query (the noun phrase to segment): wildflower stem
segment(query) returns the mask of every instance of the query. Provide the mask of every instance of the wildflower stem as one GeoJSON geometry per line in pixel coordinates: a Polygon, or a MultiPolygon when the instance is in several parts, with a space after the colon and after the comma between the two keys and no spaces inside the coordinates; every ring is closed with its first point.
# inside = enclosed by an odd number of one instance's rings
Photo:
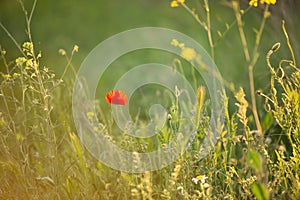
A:
{"type": "Polygon", "coordinates": [[[33,4],[32,9],[30,13],[29,20],[28,18],[28,23],[31,24],[31,20],[36,6],[37,0],[35,0],[33,4]]]}
{"type": "Polygon", "coordinates": [[[255,90],[254,80],[253,71],[254,66],[256,63],[259,56],[258,52],[258,48],[261,40],[263,31],[265,26],[266,19],[268,18],[268,13],[269,5],[266,5],[264,12],[264,15],[261,23],[260,28],[256,36],[255,45],[253,50],[252,59],[252,60],[248,67],[249,74],[250,90],[251,94],[251,98],[252,110],[255,122],[258,132],[259,136],[262,136],[262,129],[259,118],[256,105],[255,90]]]}
{"type": "MultiPolygon", "coordinates": [[[[230,25],[227,26],[226,30],[222,33],[222,37],[220,37],[217,39],[216,40],[213,46],[216,47],[222,39],[224,39],[227,34],[231,29],[235,24],[236,26],[237,20],[238,19],[236,19],[232,21],[230,25]]],[[[241,14],[244,15],[249,11],[251,7],[249,7],[241,14]]]]}
{"type": "Polygon", "coordinates": [[[23,56],[27,58],[26,54],[23,52],[20,46],[13,36],[11,35],[9,31],[5,28],[1,22],[0,21],[0,26],[8,36],[13,42],[21,53],[23,54],[23,56]]]}
{"type": "Polygon", "coordinates": [[[258,132],[259,136],[262,136],[262,128],[260,122],[260,121],[257,110],[256,104],[255,91],[254,80],[253,73],[253,69],[254,65],[252,64],[250,64],[248,70],[249,68],[249,76],[250,84],[251,100],[252,110],[255,122],[258,132]]]}
{"type": "Polygon", "coordinates": [[[208,2],[208,0],[204,0],[205,9],[206,11],[206,15],[207,25],[205,26],[205,30],[207,31],[209,43],[211,50],[211,55],[214,60],[214,47],[211,31],[211,27],[210,14],[210,10],[208,2]]]}
{"type": "MultiPolygon", "coordinates": [[[[3,54],[2,57],[1,55],[4,64],[6,68],[7,74],[10,74],[11,73],[9,67],[9,65],[5,57],[4,56],[3,54]]],[[[15,97],[15,90],[11,87],[10,86],[10,91],[13,98],[13,99],[17,99],[15,97]]],[[[17,102],[19,101],[14,101],[14,106],[16,111],[18,108],[17,102]]],[[[1,50],[1,46],[0,48],[1,50]]]]}
{"type": "Polygon", "coordinates": [[[205,30],[206,24],[204,22],[199,19],[198,15],[193,12],[195,11],[193,11],[184,3],[180,4],[184,7],[182,8],[185,8],[194,18],[198,24],[200,24],[205,30]]]}
{"type": "MultiPolygon", "coordinates": [[[[232,1],[232,6],[235,12],[237,22],[241,40],[246,61],[250,63],[248,67],[248,72],[250,85],[251,101],[252,110],[256,126],[258,130],[259,135],[262,136],[262,131],[256,105],[255,93],[255,89],[253,71],[254,66],[258,58],[258,54],[257,51],[261,37],[263,29],[265,24],[266,18],[267,15],[265,13],[264,15],[259,31],[256,37],[256,40],[252,58],[251,63],[250,60],[250,56],[244,31],[243,28],[243,23],[241,17],[239,5],[240,4],[236,1],[232,1]]],[[[264,13],[268,12],[268,6],[267,5],[264,13]]]]}
{"type": "Polygon", "coordinates": [[[245,57],[246,61],[249,62],[250,60],[250,55],[248,49],[247,42],[243,28],[243,24],[240,12],[239,4],[238,1],[232,1],[232,6],[235,12],[236,20],[237,20],[238,28],[242,44],[245,57]]]}
{"type": "Polygon", "coordinates": [[[192,75],[193,79],[194,88],[196,91],[197,87],[197,80],[195,70],[193,66],[191,66],[192,75]]]}
{"type": "MultiPolygon", "coordinates": [[[[57,141],[55,133],[54,133],[52,120],[50,116],[51,110],[50,106],[48,90],[45,85],[44,79],[39,68],[39,60],[37,56],[35,54],[34,48],[32,45],[32,49],[30,49],[33,62],[32,66],[35,72],[37,79],[37,80],[39,87],[39,91],[41,95],[41,99],[43,103],[44,109],[44,114],[46,125],[47,126],[46,130],[50,144],[50,156],[51,154],[50,163],[52,171],[52,177],[54,178],[54,182],[57,182],[58,176],[57,163],[55,162],[55,158],[57,154],[56,141],[57,141]]],[[[24,13],[26,21],[26,29],[28,38],[30,43],[33,45],[33,43],[30,24],[32,19],[33,13],[35,9],[36,5],[36,0],[34,1],[30,14],[28,18],[28,13],[26,9],[22,0],[18,0],[24,13]]],[[[55,190],[57,193],[57,186],[55,186],[55,190]]]]}
{"type": "Polygon", "coordinates": [[[219,37],[215,42],[213,45],[215,48],[217,46],[222,39],[224,39],[225,35],[227,35],[227,34],[232,27],[236,24],[236,20],[234,20],[222,34],[222,37],[219,37]]]}
{"type": "Polygon", "coordinates": [[[292,57],[293,63],[293,64],[296,68],[296,60],[294,54],[294,52],[291,45],[288,34],[285,27],[285,22],[283,19],[282,24],[282,29],[286,38],[287,44],[292,57]]]}
{"type": "MultiPolygon", "coordinates": [[[[3,89],[1,88],[0,87],[1,96],[3,97],[3,101],[5,106],[6,111],[8,114],[9,119],[12,123],[13,121],[12,126],[13,130],[12,131],[15,135],[17,131],[16,130],[15,124],[13,120],[12,115],[10,113],[9,105],[5,96],[5,93],[3,89]]],[[[11,129],[9,125],[7,128],[10,129],[11,129]]]]}
{"type": "Polygon", "coordinates": [[[213,59],[214,57],[214,45],[211,32],[211,28],[210,11],[208,1],[209,0],[204,0],[205,9],[206,13],[206,23],[200,20],[197,14],[193,11],[184,3],[181,4],[194,18],[198,24],[204,28],[207,33],[210,47],[211,49],[211,55],[213,59]]]}
{"type": "Polygon", "coordinates": [[[253,60],[257,53],[258,49],[262,36],[263,31],[265,26],[266,19],[270,16],[268,15],[269,11],[269,5],[266,5],[264,12],[264,15],[262,20],[260,26],[259,30],[256,36],[255,44],[252,55],[252,60],[253,60]]]}
{"type": "MultiPolygon", "coordinates": [[[[270,56],[280,48],[280,43],[276,43],[272,48],[271,51],[270,49],[266,56],[266,61],[267,65],[269,68],[271,72],[271,80],[270,84],[271,88],[275,88],[274,81],[275,77],[278,81],[279,80],[278,76],[276,72],[272,66],[270,60],[270,56]],[[276,48],[274,51],[274,47],[276,46],[276,48]]],[[[284,84],[283,85],[281,81],[280,84],[286,93],[286,90],[284,84]]],[[[282,61],[286,61],[287,60],[282,60],[279,62],[279,66],[281,69],[281,65],[282,61]]],[[[275,97],[275,95],[273,91],[273,89],[271,93],[275,97]]],[[[275,105],[273,101],[271,101],[276,107],[277,103],[277,101],[275,105]]],[[[273,98],[275,99],[277,98],[273,98]]]]}
{"type": "Polygon", "coordinates": [[[196,122],[196,126],[197,130],[199,128],[201,115],[203,111],[205,99],[205,95],[206,91],[205,92],[205,87],[201,86],[200,86],[197,91],[197,110],[196,108],[197,115],[196,122]]]}
{"type": "MultiPolygon", "coordinates": [[[[19,2],[21,6],[25,16],[26,22],[26,27],[27,25],[26,29],[28,38],[31,43],[33,43],[31,31],[30,25],[31,19],[29,20],[27,10],[25,8],[24,4],[22,0],[19,0],[19,2]]],[[[33,60],[37,60],[35,55],[34,48],[32,48],[32,57],[35,59],[33,60]]],[[[34,8],[36,4],[35,2],[32,9],[31,15],[30,17],[32,17],[33,12],[34,10],[34,8]]]]}
{"type": "Polygon", "coordinates": [[[75,77],[76,77],[76,71],[73,65],[72,66],[73,53],[73,51],[70,57],[71,58],[69,58],[66,53],[65,57],[67,61],[67,64],[60,78],[60,80],[62,80],[69,68],[70,66],[73,72],[75,77]]]}

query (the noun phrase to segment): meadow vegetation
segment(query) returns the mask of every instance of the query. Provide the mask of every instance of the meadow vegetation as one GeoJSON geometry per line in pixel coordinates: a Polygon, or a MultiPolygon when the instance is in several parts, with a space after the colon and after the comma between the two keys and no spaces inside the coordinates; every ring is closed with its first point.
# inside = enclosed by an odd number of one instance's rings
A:
{"type": "MultiPolygon", "coordinates": [[[[201,1],[201,7],[192,8],[183,0],[172,0],[169,9],[185,9],[199,25],[195,30],[201,27],[205,30],[210,48],[210,55],[217,60],[216,44],[230,37],[230,30],[238,28],[240,46],[233,48],[240,48],[244,55],[244,63],[247,67],[249,95],[246,95],[245,89],[223,77],[226,88],[223,98],[225,120],[218,130],[220,136],[214,149],[204,159],[199,159],[197,153],[200,143],[207,132],[210,120],[208,95],[205,88],[198,83],[197,78],[191,71],[190,80],[198,89],[197,96],[198,100],[195,106],[197,134],[189,149],[175,162],[160,170],[136,174],[121,172],[104,165],[92,156],[81,143],[72,116],[72,94],[73,84],[76,77],[76,70],[72,63],[72,57],[80,53],[79,48],[76,44],[71,52],[60,49],[59,54],[66,59],[66,66],[62,74],[58,76],[52,69],[41,64],[41,59],[46,56],[36,48],[30,29],[36,1],[31,9],[27,12],[22,1],[20,3],[25,14],[27,37],[27,41],[19,46],[9,31],[1,24],[1,28],[19,49],[19,56],[12,60],[7,60],[7,53],[4,46],[0,46],[1,55],[0,88],[0,199],[256,199],[300,199],[300,69],[285,24],[290,22],[280,21],[282,29],[276,34],[282,34],[286,39],[285,43],[270,43],[268,53],[258,54],[265,25],[271,16],[270,7],[276,6],[276,0],[255,1],[251,0],[249,5],[235,0],[226,1],[229,10],[234,13],[235,18],[232,23],[227,25],[223,32],[216,32],[212,27],[210,2],[206,0],[201,1]],[[264,67],[270,71],[266,76],[269,83],[266,90],[257,90],[253,70],[259,58],[265,58],[264,67]],[[249,39],[244,28],[248,25],[243,16],[260,9],[257,13],[261,19],[259,26],[252,34],[253,39],[249,39]],[[273,59],[283,46],[287,52],[288,57],[273,59]],[[234,104],[234,108],[229,109],[229,104],[234,104]],[[253,43],[249,49],[249,41],[253,43]]],[[[152,151],[155,147],[150,145],[148,140],[136,139],[129,136],[115,137],[111,132],[115,129],[113,119],[96,103],[96,113],[86,113],[88,118],[97,115],[99,120],[95,131],[100,130],[112,141],[128,150],[140,152],[152,151]]],[[[172,122],[163,128],[158,138],[162,146],[167,143],[175,129],[172,122]]],[[[174,57],[175,65],[184,61],[174,57]]],[[[142,123],[146,119],[140,119],[142,123]]]]}

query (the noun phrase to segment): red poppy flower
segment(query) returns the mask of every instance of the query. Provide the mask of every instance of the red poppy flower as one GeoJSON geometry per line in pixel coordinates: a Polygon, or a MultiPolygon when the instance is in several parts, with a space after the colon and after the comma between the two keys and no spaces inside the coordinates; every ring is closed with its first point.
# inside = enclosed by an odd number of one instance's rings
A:
{"type": "Polygon", "coordinates": [[[128,99],[125,93],[126,92],[124,92],[120,90],[111,90],[106,96],[106,100],[109,104],[113,104],[126,105],[128,101],[128,99]]]}

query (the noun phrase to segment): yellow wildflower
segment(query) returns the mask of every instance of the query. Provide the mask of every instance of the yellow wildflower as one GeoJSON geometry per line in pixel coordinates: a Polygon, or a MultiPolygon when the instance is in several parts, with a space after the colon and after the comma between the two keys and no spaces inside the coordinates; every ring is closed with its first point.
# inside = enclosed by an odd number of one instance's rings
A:
{"type": "Polygon", "coordinates": [[[20,57],[15,60],[15,61],[18,66],[20,66],[24,63],[26,62],[26,58],[24,57],[20,57]]]}
{"type": "MultiPolygon", "coordinates": [[[[272,5],[276,4],[276,0],[260,0],[260,4],[268,4],[268,5],[272,4],[272,5]]],[[[257,7],[258,5],[258,0],[250,0],[249,5],[252,6],[257,7]]]]}
{"type": "Polygon", "coordinates": [[[79,48],[78,45],[75,45],[73,49],[74,52],[78,52],[79,48]]]}
{"type": "Polygon", "coordinates": [[[176,1],[172,1],[170,5],[172,8],[180,6],[179,5],[177,1],[176,1]]]}
{"type": "Polygon", "coordinates": [[[249,3],[250,6],[254,6],[257,7],[258,5],[258,0],[251,0],[249,3]]]}
{"type": "Polygon", "coordinates": [[[2,51],[1,49],[1,55],[5,55],[6,53],[7,52],[3,49],[2,51]]]}
{"type": "Polygon", "coordinates": [[[176,47],[177,46],[179,45],[179,42],[175,39],[174,38],[171,42],[171,45],[176,47]]]}
{"type": "Polygon", "coordinates": [[[66,55],[66,51],[63,49],[59,49],[59,54],[63,56],[65,56],[66,55]]]}
{"type": "Polygon", "coordinates": [[[26,67],[32,67],[34,63],[33,64],[33,59],[29,59],[27,60],[26,61],[26,67]]]}
{"type": "Polygon", "coordinates": [[[266,3],[267,4],[274,4],[272,5],[276,4],[276,0],[260,0],[261,5],[262,4],[266,3]]]}
{"type": "Polygon", "coordinates": [[[182,49],[185,48],[184,45],[184,43],[180,43],[179,42],[178,47],[182,49]]]}
{"type": "Polygon", "coordinates": [[[192,48],[183,48],[181,52],[181,56],[186,59],[186,60],[191,61],[196,57],[196,53],[194,49],[192,48]]]}
{"type": "Polygon", "coordinates": [[[173,0],[170,5],[172,8],[180,6],[178,5],[181,4],[185,2],[185,0],[173,0]]]}
{"type": "Polygon", "coordinates": [[[87,112],[86,114],[89,120],[92,120],[93,119],[95,115],[94,112],[87,112]]]}
{"type": "Polygon", "coordinates": [[[13,78],[15,79],[21,76],[21,74],[17,73],[13,73],[13,78]]]}
{"type": "Polygon", "coordinates": [[[37,56],[37,59],[41,58],[42,56],[41,52],[39,52],[37,56]]]}
{"type": "Polygon", "coordinates": [[[2,74],[3,78],[6,78],[4,79],[8,80],[13,77],[9,74],[2,74]]]}

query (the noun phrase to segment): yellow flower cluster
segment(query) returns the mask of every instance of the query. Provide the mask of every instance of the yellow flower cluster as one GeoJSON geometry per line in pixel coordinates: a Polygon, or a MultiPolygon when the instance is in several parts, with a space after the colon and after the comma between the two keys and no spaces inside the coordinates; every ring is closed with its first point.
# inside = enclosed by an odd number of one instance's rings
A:
{"type": "Polygon", "coordinates": [[[180,6],[178,5],[181,4],[185,2],[185,0],[172,0],[171,4],[170,5],[172,8],[180,6]]]}
{"type": "Polygon", "coordinates": [[[191,61],[196,58],[196,53],[194,49],[192,48],[183,48],[181,52],[181,56],[186,59],[186,60],[191,61]]]}
{"type": "MultiPolygon", "coordinates": [[[[265,4],[263,3],[269,4],[267,5],[274,4],[272,5],[276,4],[276,0],[260,0],[260,4],[265,4]]],[[[254,6],[257,7],[258,5],[258,0],[250,0],[249,4],[250,6],[254,6]]]]}
{"type": "Polygon", "coordinates": [[[186,47],[185,48],[184,43],[180,43],[175,39],[173,39],[171,43],[171,45],[175,46],[176,47],[178,46],[181,50],[181,56],[187,60],[190,61],[194,60],[197,56],[197,55],[196,51],[192,48],[186,47]]]}

